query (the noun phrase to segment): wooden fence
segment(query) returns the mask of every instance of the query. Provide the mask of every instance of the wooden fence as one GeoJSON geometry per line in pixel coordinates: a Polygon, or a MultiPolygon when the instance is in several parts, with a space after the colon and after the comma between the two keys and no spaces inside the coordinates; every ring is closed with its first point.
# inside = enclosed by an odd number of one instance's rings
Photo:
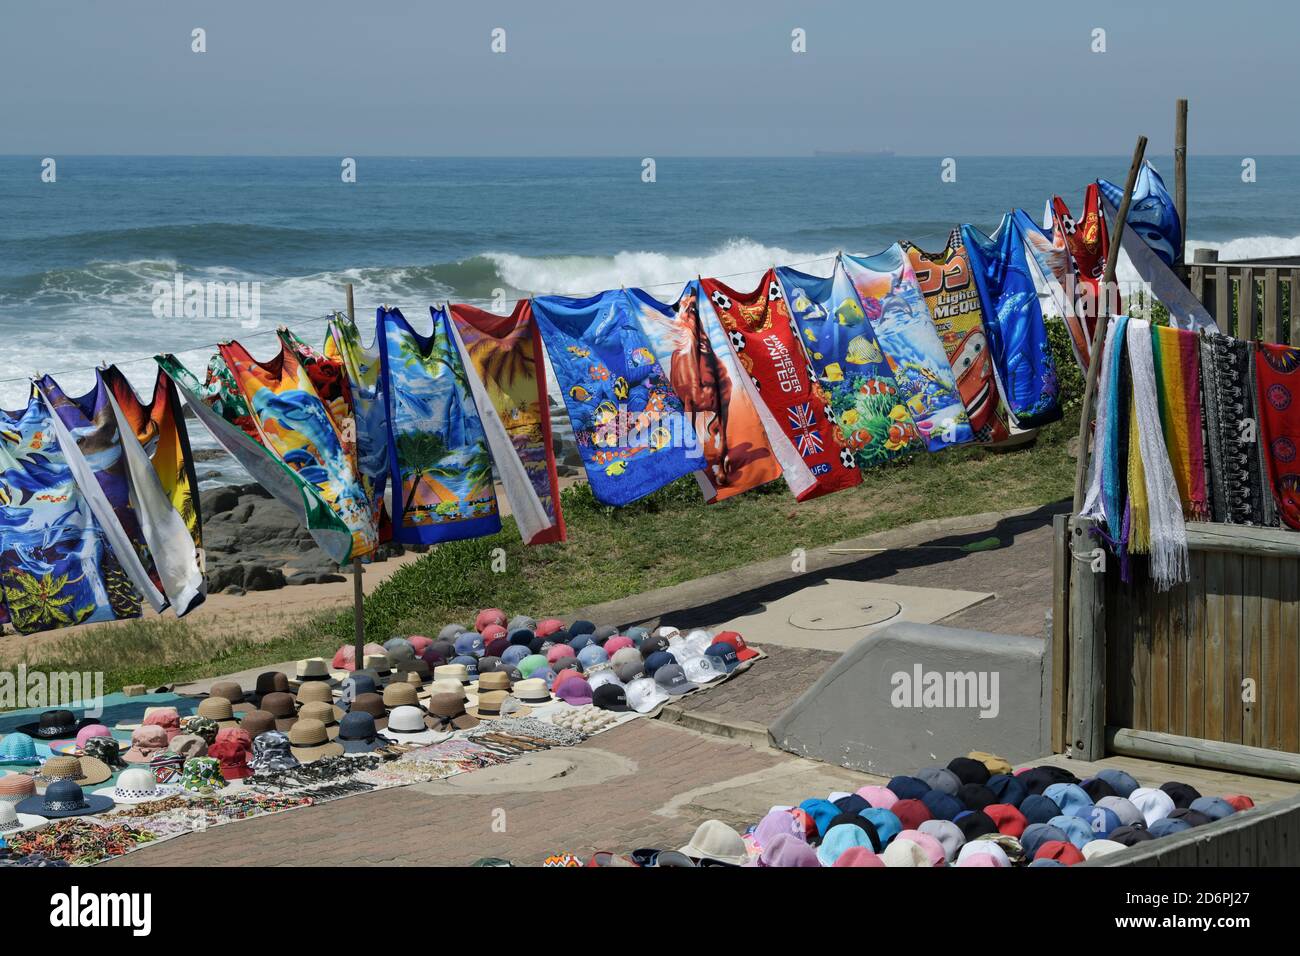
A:
{"type": "MultiPolygon", "coordinates": [[[[1108,751],[1300,781],[1300,533],[1282,529],[1195,522],[1187,523],[1192,579],[1166,592],[1158,592],[1146,579],[1123,583],[1115,560],[1106,554],[1103,568],[1093,567],[1099,551],[1086,518],[1060,516],[1055,527],[1056,599],[1053,616],[1053,685],[1057,707],[1052,739],[1057,750],[1096,760],[1108,751]]],[[[1249,262],[1218,262],[1211,252],[1187,267],[1190,286],[1211,312],[1220,329],[1238,337],[1300,344],[1300,259],[1262,259],[1249,262]]]]}

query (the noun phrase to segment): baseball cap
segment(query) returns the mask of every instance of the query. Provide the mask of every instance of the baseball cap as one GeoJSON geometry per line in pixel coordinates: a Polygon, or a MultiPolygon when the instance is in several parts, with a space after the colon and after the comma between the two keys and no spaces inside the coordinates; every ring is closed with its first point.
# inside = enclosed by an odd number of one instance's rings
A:
{"type": "Polygon", "coordinates": [[[921,797],[921,801],[926,807],[933,818],[951,821],[967,808],[956,798],[938,790],[931,789],[921,797]]]}
{"type": "Polygon", "coordinates": [[[555,618],[548,618],[538,622],[532,629],[538,637],[545,637],[565,627],[563,621],[555,618]]]}
{"type": "Polygon", "coordinates": [[[1098,801],[1096,805],[1113,811],[1119,819],[1121,825],[1128,826],[1145,821],[1142,813],[1132,802],[1125,798],[1118,797],[1105,797],[1098,801]]]}
{"type": "Polygon", "coordinates": [[[669,651],[657,651],[645,657],[644,662],[644,667],[645,673],[649,676],[654,676],[658,669],[669,664],[676,664],[677,660],[669,651]]]}
{"type": "Polygon", "coordinates": [[[554,692],[557,697],[574,706],[582,706],[593,702],[593,692],[589,683],[583,678],[579,676],[572,676],[558,682],[554,692]]]}
{"type": "Polygon", "coordinates": [[[1022,834],[1028,824],[1026,819],[1017,808],[1009,804],[992,804],[983,808],[983,812],[992,819],[997,826],[1000,833],[1018,837],[1022,834]]]}
{"type": "Polygon", "coordinates": [[[681,695],[697,688],[697,686],[689,681],[680,665],[673,663],[668,663],[658,668],[654,674],[654,681],[667,693],[674,696],[681,695]]]}
{"type": "Polygon", "coordinates": [[[1045,823],[1037,823],[1028,825],[1019,839],[1027,854],[1034,856],[1043,844],[1049,842],[1069,842],[1069,836],[1058,827],[1045,823]]]}
{"type": "Polygon", "coordinates": [[[530,656],[534,656],[529,653],[529,647],[517,645],[513,645],[508,647],[500,659],[507,666],[519,666],[522,661],[530,656]]]}
{"type": "Polygon", "coordinates": [[[962,782],[951,771],[941,767],[928,767],[917,771],[915,776],[932,789],[939,791],[950,796],[956,796],[962,782]]]}
{"type": "Polygon", "coordinates": [[[930,788],[926,782],[916,777],[899,775],[891,778],[886,786],[901,800],[906,799],[920,800],[930,788]]]}
{"type": "Polygon", "coordinates": [[[748,646],[741,635],[734,631],[723,631],[714,638],[715,642],[724,642],[732,645],[736,651],[739,661],[743,663],[759,656],[759,652],[748,646]]]}
{"type": "Polygon", "coordinates": [[[709,656],[718,658],[728,673],[734,671],[740,662],[735,649],[730,643],[716,641],[704,652],[709,656]]]}
{"type": "Polygon", "coordinates": [[[1148,831],[1154,838],[1158,838],[1175,834],[1192,828],[1192,824],[1184,819],[1163,818],[1151,824],[1148,831]]]}
{"type": "Polygon", "coordinates": [[[618,664],[614,665],[614,672],[620,681],[627,684],[639,677],[644,676],[644,667],[638,653],[636,661],[624,661],[618,664]]]}
{"type": "Polygon", "coordinates": [[[706,684],[726,677],[726,670],[716,659],[704,654],[687,657],[681,661],[681,665],[689,681],[698,685],[706,684]]]}
{"type": "Polygon", "coordinates": [[[1078,784],[1059,783],[1050,785],[1043,790],[1043,795],[1054,801],[1061,808],[1062,814],[1071,815],[1077,811],[1092,806],[1093,802],[1086,792],[1078,784]]]}
{"type": "Polygon", "coordinates": [[[643,714],[650,712],[670,699],[668,694],[657,683],[653,678],[639,677],[627,684],[625,691],[629,706],[638,713],[643,714]]]}
{"type": "Polygon", "coordinates": [[[1177,809],[1188,808],[1194,800],[1199,798],[1203,795],[1193,787],[1185,783],[1172,781],[1161,785],[1160,789],[1169,795],[1177,809]]]}
{"type": "Polygon", "coordinates": [[[1077,846],[1067,841],[1047,841],[1040,846],[1034,856],[1035,861],[1048,859],[1058,861],[1067,866],[1081,862],[1085,859],[1077,846]]]}
{"type": "Polygon", "coordinates": [[[566,657],[576,657],[570,644],[556,643],[546,650],[546,656],[549,663],[554,664],[558,661],[566,657]]]}
{"type": "Polygon", "coordinates": [[[1028,796],[1028,791],[1020,780],[1013,775],[1007,774],[994,774],[985,785],[998,798],[998,802],[1016,807],[1028,796]]]}
{"type": "Polygon", "coordinates": [[[586,647],[594,643],[594,639],[592,635],[588,634],[581,634],[579,635],[571,636],[568,642],[569,645],[575,653],[579,652],[586,647]]]}
{"type": "Polygon", "coordinates": [[[1190,808],[1204,814],[1214,820],[1221,819],[1236,812],[1235,808],[1225,800],[1215,797],[1202,797],[1191,802],[1190,808]]]}
{"type": "Polygon", "coordinates": [[[456,637],[454,644],[457,655],[471,655],[477,657],[483,656],[485,649],[485,641],[482,634],[472,631],[465,631],[456,637]]]}
{"type": "Polygon", "coordinates": [[[538,635],[532,630],[528,628],[518,628],[510,631],[507,638],[509,644],[528,647],[538,635]]]}
{"type": "Polygon", "coordinates": [[[607,655],[612,656],[619,651],[628,648],[635,648],[635,643],[629,636],[618,635],[610,638],[602,645],[607,655]]]}
{"type": "Polygon", "coordinates": [[[517,662],[516,665],[523,676],[527,678],[535,676],[535,672],[539,670],[547,667],[548,663],[546,659],[543,655],[533,654],[529,654],[517,662]]]}
{"type": "Polygon", "coordinates": [[[1017,807],[1030,824],[1037,823],[1045,823],[1061,813],[1061,808],[1051,799],[1041,794],[1030,794],[1024,798],[1017,807]]]}
{"type": "Polygon", "coordinates": [[[609,660],[608,656],[604,649],[598,645],[594,644],[590,644],[581,649],[578,654],[578,659],[584,668],[590,669],[594,666],[605,663],[609,660]]]}
{"type": "Polygon", "coordinates": [[[591,702],[600,709],[616,712],[627,712],[629,708],[626,692],[622,685],[617,683],[605,683],[593,690],[591,702]]]}
{"type": "Polygon", "coordinates": [[[570,635],[589,634],[594,633],[596,628],[594,623],[585,619],[580,619],[573,622],[568,628],[570,635]]]}
{"type": "Polygon", "coordinates": [[[954,860],[961,847],[966,841],[959,827],[949,820],[933,819],[922,822],[918,828],[920,833],[931,837],[937,841],[942,848],[946,858],[950,863],[954,860]]]}
{"type": "Polygon", "coordinates": [[[601,665],[589,671],[586,675],[588,682],[594,691],[600,687],[611,684],[622,687],[624,683],[617,676],[613,669],[608,665],[601,665]]]}
{"type": "Polygon", "coordinates": [[[669,642],[667,638],[662,636],[649,636],[638,642],[637,647],[643,658],[647,658],[656,652],[661,651],[666,651],[669,646],[669,642]]]}
{"type": "Polygon", "coordinates": [[[1115,792],[1117,796],[1126,798],[1139,787],[1137,780],[1125,771],[1113,768],[1106,768],[1101,770],[1096,774],[1097,778],[1105,781],[1115,792]]]}
{"type": "Polygon", "coordinates": [[[961,757],[952,759],[946,768],[951,772],[964,784],[985,784],[992,776],[983,762],[966,757],[961,757]]]}
{"type": "Polygon", "coordinates": [[[1144,821],[1149,827],[1157,821],[1166,818],[1176,807],[1171,796],[1162,790],[1151,788],[1138,788],[1130,794],[1129,799],[1139,810],[1143,815],[1144,821]]]}
{"type": "Polygon", "coordinates": [[[1080,816],[1063,815],[1051,819],[1048,825],[1056,827],[1066,834],[1068,840],[1077,847],[1081,849],[1085,844],[1096,838],[1098,834],[1094,832],[1087,820],[1080,816]]]}

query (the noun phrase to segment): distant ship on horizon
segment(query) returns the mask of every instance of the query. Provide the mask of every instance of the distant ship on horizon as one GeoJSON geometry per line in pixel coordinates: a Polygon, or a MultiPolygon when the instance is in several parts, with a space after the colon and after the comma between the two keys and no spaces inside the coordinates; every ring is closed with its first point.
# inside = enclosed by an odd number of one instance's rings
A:
{"type": "Polygon", "coordinates": [[[859,149],[851,150],[814,150],[813,157],[836,157],[840,158],[849,157],[884,158],[891,158],[895,156],[894,150],[890,149],[869,150],[859,149]]]}

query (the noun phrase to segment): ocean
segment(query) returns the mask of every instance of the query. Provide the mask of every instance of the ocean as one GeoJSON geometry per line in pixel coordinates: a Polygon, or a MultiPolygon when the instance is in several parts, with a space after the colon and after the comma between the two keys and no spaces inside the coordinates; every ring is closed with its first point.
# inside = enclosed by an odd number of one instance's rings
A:
{"type": "MultiPolygon", "coordinates": [[[[826,275],[836,250],[869,255],[902,238],[936,251],[960,221],[992,231],[1004,211],[1020,205],[1038,220],[1045,200],[1057,193],[1076,209],[1087,181],[1100,177],[1122,182],[1129,157],[957,157],[955,182],[941,181],[941,157],[833,156],[793,158],[657,158],[654,183],[642,181],[642,159],[357,158],[356,183],[342,183],[338,157],[57,157],[56,182],[41,182],[41,157],[0,157],[0,403],[11,409],[26,400],[28,375],[51,373],[73,393],[90,387],[95,364],[116,362],[141,390],[153,383],[153,353],[172,350],[199,372],[220,339],[239,338],[260,359],[276,353],[275,326],[286,323],[312,344],[321,342],[327,313],[344,307],[344,284],[351,281],[363,329],[379,304],[398,305],[407,317],[428,322],[428,305],[451,299],[491,307],[493,297],[551,293],[583,295],[633,284],[671,302],[685,280],[702,273],[743,289],[774,263],[826,275]],[[155,315],[156,283],[173,285],[179,272],[187,282],[258,283],[259,323],[225,315],[187,318],[155,315]]],[[[1242,182],[1241,158],[1192,156],[1189,163],[1189,247],[1217,247],[1224,259],[1300,253],[1300,157],[1257,157],[1256,182],[1242,182]]],[[[1172,157],[1150,158],[1173,189],[1172,157]]],[[[222,465],[208,465],[205,480],[221,480],[222,465]]]]}

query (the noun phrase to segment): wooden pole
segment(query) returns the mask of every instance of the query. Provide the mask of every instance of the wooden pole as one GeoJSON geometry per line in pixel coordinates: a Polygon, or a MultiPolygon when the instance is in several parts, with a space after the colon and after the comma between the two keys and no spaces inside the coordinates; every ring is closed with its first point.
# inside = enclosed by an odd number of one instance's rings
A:
{"type": "Polygon", "coordinates": [[[1184,252],[1187,236],[1187,124],[1188,100],[1180,98],[1176,104],[1176,120],[1174,153],[1175,171],[1175,206],[1181,224],[1183,247],[1177,250],[1177,263],[1181,265],[1184,259],[1184,252]]]}
{"type": "MultiPolygon", "coordinates": [[[[359,671],[364,665],[365,630],[364,619],[363,565],[360,557],[354,557],[352,561],[354,609],[354,668],[359,671]]],[[[355,324],[354,292],[352,283],[347,283],[346,288],[346,302],[348,319],[355,324]]]]}
{"type": "Polygon", "coordinates": [[[1107,261],[1102,281],[1099,308],[1099,319],[1092,339],[1081,412],[1075,486],[1072,512],[1077,515],[1082,507],[1088,461],[1089,430],[1104,341],[1109,324],[1113,299],[1111,292],[1114,286],[1119,252],[1138,172],[1141,168],[1147,143],[1147,137],[1139,135],[1133,155],[1122,200],[1111,235],[1107,261]]]}

